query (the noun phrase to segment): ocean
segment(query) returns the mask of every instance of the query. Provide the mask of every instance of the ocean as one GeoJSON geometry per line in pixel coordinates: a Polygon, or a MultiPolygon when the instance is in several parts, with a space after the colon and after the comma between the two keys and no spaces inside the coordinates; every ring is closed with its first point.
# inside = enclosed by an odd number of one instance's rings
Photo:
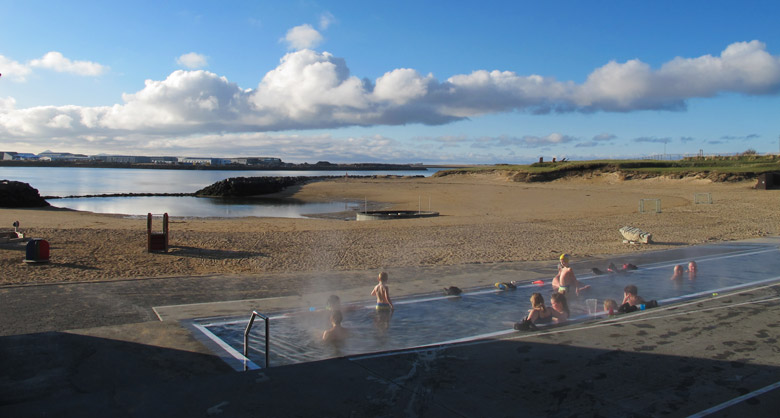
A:
{"type": "MultiPolygon", "coordinates": [[[[233,177],[323,176],[344,176],[345,171],[272,171],[248,170],[244,171],[98,168],[54,167],[0,167],[0,180],[12,180],[27,183],[38,190],[41,196],[54,196],[58,197],[134,193],[162,194],[167,193],[191,193],[216,182],[233,177]]],[[[247,199],[233,200],[206,198],[161,196],[132,197],[111,197],[52,199],[47,200],[53,206],[98,213],[121,214],[131,216],[144,216],[148,213],[167,213],[171,216],[188,217],[241,217],[245,216],[276,217],[304,217],[310,214],[319,214],[347,210],[358,202],[343,201],[320,203],[306,203],[265,199],[247,199]]],[[[422,171],[346,171],[349,176],[383,175],[413,176],[418,175],[429,176],[441,169],[432,168],[422,171]]]]}

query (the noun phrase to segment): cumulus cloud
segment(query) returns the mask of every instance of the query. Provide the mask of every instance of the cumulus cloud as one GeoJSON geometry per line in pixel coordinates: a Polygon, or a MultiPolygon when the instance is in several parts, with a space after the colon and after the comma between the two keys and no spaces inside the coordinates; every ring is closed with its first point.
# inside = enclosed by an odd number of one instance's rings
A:
{"type": "Polygon", "coordinates": [[[15,107],[16,101],[13,97],[9,97],[7,98],[0,98],[0,112],[5,111],[10,111],[14,109],[15,107]]]}
{"type": "Polygon", "coordinates": [[[31,69],[26,65],[20,63],[4,56],[0,54],[0,74],[2,74],[2,79],[10,81],[22,82],[26,81],[26,77],[31,73],[31,69]]]}
{"type": "Polygon", "coordinates": [[[739,42],[731,44],[717,57],[707,55],[695,58],[676,58],[654,71],[646,64],[638,60],[631,60],[622,64],[613,61],[591,73],[584,84],[576,88],[573,96],[574,102],[581,110],[627,111],[647,109],[684,109],[686,99],[698,97],[711,97],[724,92],[733,92],[745,94],[770,94],[780,92],[780,58],[769,54],[764,43],[755,40],[750,42],[739,42]]]}
{"type": "MultiPolygon", "coordinates": [[[[695,97],[708,97],[723,93],[754,94],[773,94],[780,90],[780,59],[767,53],[763,43],[753,41],[730,44],[720,55],[673,59],[656,70],[638,60],[623,63],[611,62],[594,70],[582,84],[536,75],[519,75],[510,71],[475,71],[469,74],[454,75],[443,81],[431,74],[423,75],[411,68],[392,69],[375,80],[361,79],[351,74],[345,59],[306,48],[285,54],[276,68],[266,73],[255,88],[242,88],[223,77],[207,71],[175,71],[163,80],[147,80],[142,90],[121,96],[124,102],[105,107],[51,106],[17,109],[7,104],[0,106],[0,136],[23,138],[50,137],[107,137],[125,134],[183,136],[213,133],[258,132],[419,123],[437,125],[491,113],[518,111],[533,113],[656,110],[678,110],[684,108],[686,100],[695,97]]],[[[542,147],[574,142],[575,138],[556,133],[543,137],[530,136],[485,138],[474,142],[476,147],[542,147]]],[[[299,47],[312,44],[319,36],[298,36],[292,29],[287,38],[299,47]]],[[[666,142],[670,138],[636,138],[636,142],[666,142]]],[[[614,138],[610,133],[593,137],[592,142],[608,141],[614,138]]],[[[301,33],[317,33],[313,28],[304,25],[298,27],[301,33]]],[[[10,66],[15,62],[5,59],[1,64],[10,66]]],[[[67,62],[54,57],[46,62],[67,62]]]]}
{"type": "Polygon", "coordinates": [[[208,58],[204,55],[193,52],[189,52],[178,57],[176,61],[178,64],[190,69],[198,69],[204,67],[208,65],[208,58]]]}
{"type": "Polygon", "coordinates": [[[41,58],[31,60],[24,64],[0,55],[0,73],[4,80],[19,82],[25,82],[34,69],[45,69],[84,76],[97,76],[106,72],[109,67],[90,61],[74,61],[64,57],[60,52],[52,51],[47,53],[41,58]]]}
{"type": "Polygon", "coordinates": [[[292,28],[288,31],[284,39],[288,46],[288,49],[295,50],[307,49],[314,48],[322,42],[323,38],[321,34],[309,24],[304,24],[292,28]]]}
{"type": "Polygon", "coordinates": [[[97,76],[103,74],[108,68],[100,64],[89,61],[73,61],[65,57],[60,52],[52,51],[45,54],[42,58],[31,60],[28,66],[35,68],[42,68],[60,72],[69,73],[86,76],[97,76]]]}

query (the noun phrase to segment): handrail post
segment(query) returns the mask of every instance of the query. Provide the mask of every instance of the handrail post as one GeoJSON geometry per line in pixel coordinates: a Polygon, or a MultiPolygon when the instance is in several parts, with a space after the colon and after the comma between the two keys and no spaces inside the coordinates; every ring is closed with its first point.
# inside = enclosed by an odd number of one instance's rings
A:
{"type": "Polygon", "coordinates": [[[265,367],[268,368],[269,366],[269,330],[270,330],[268,317],[255,311],[253,311],[246,328],[244,334],[244,349],[243,353],[244,357],[244,371],[248,370],[247,369],[248,353],[249,334],[253,325],[256,316],[260,317],[264,320],[265,324],[265,367]]]}

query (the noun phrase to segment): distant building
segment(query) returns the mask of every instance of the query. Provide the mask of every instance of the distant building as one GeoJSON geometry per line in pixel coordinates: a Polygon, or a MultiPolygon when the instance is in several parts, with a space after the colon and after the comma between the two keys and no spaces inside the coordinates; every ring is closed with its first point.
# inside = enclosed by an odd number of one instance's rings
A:
{"type": "Polygon", "coordinates": [[[282,164],[282,160],[278,158],[266,157],[244,157],[240,158],[232,158],[228,159],[230,164],[249,165],[278,166],[282,164]]]}
{"type": "Polygon", "coordinates": [[[7,161],[19,159],[17,157],[17,153],[15,152],[0,152],[0,160],[7,161]]]}
{"type": "Polygon", "coordinates": [[[179,162],[179,158],[177,157],[166,157],[164,156],[160,157],[152,156],[154,157],[150,157],[152,163],[157,164],[175,164],[179,162]]]}
{"type": "Polygon", "coordinates": [[[204,158],[186,157],[182,157],[184,158],[179,158],[179,163],[183,164],[198,165],[212,165],[212,158],[204,158]]]}
{"type": "Polygon", "coordinates": [[[88,156],[81,154],[64,153],[60,153],[49,151],[45,151],[37,155],[41,161],[85,161],[90,160],[88,156]]]}
{"type": "Polygon", "coordinates": [[[32,153],[17,153],[17,157],[16,159],[21,160],[25,160],[32,161],[37,160],[40,158],[38,156],[32,153]]]}
{"type": "Polygon", "coordinates": [[[115,163],[136,164],[151,163],[152,161],[151,157],[143,156],[134,156],[112,155],[103,155],[99,156],[94,156],[90,158],[95,161],[100,161],[108,163],[115,163]]]}

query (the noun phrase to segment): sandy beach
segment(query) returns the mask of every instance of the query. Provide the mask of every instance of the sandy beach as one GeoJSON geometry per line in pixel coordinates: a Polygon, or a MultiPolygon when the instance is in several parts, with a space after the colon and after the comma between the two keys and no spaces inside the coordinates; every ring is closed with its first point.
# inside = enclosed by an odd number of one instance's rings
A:
{"type": "Polygon", "coordinates": [[[547,183],[519,183],[495,173],[424,178],[341,179],[317,182],[286,191],[280,195],[311,202],[344,199],[375,202],[387,209],[410,210],[429,209],[441,213],[440,217],[387,221],[358,222],[333,219],[241,218],[182,219],[171,213],[169,253],[146,252],[146,219],[51,209],[0,209],[0,225],[7,228],[18,219],[26,236],[45,238],[51,245],[51,263],[38,265],[25,264],[23,244],[0,244],[0,285],[15,285],[160,277],[236,274],[260,276],[264,273],[333,271],[366,269],[368,277],[382,268],[391,272],[394,267],[449,265],[534,260],[555,260],[561,252],[571,253],[575,260],[600,255],[648,251],[710,242],[752,238],[780,234],[780,213],[775,209],[779,191],[754,190],[755,181],[717,184],[705,179],[665,179],[621,180],[616,174],[562,179],[547,183]],[[654,235],[654,245],[625,245],[617,229],[630,224],[654,235]],[[639,213],[639,199],[661,199],[662,213],[639,213]],[[710,193],[713,204],[694,204],[694,193],[710,193]]]}

